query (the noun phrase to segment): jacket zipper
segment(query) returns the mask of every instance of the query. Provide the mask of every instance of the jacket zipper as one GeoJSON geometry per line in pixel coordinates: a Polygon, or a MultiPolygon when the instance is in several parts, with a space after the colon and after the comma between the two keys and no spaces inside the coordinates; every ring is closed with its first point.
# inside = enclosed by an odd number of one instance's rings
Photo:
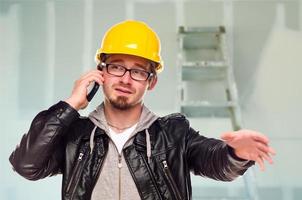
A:
{"type": "MultiPolygon", "coordinates": [[[[121,176],[122,160],[122,156],[120,152],[119,152],[117,147],[116,145],[110,137],[109,137],[111,140],[118,154],[118,167],[119,173],[118,171],[119,175],[119,184],[118,182],[119,186],[118,185],[119,189],[118,187],[119,192],[118,190],[119,194],[119,200],[121,200],[122,193],[121,190],[122,185],[121,184],[121,176]]],[[[127,145],[127,142],[134,136],[132,136],[128,138],[124,144],[123,148],[122,146],[122,152],[126,143],[127,145]]]]}
{"type": "Polygon", "coordinates": [[[70,195],[72,200],[75,192],[75,190],[77,185],[79,181],[79,177],[78,176],[82,173],[83,167],[80,168],[81,164],[83,160],[84,154],[83,152],[80,152],[78,157],[77,162],[74,169],[72,173],[72,175],[69,182],[67,186],[66,193],[70,195]]]}
{"type": "MultiPolygon", "coordinates": [[[[142,159],[150,175],[151,179],[152,182],[156,190],[157,194],[160,199],[162,199],[160,192],[158,188],[158,186],[155,180],[154,175],[151,169],[150,168],[148,163],[144,157],[143,155],[142,158],[142,159]]],[[[135,177],[134,175],[133,178],[135,177]]]]}
{"type": "Polygon", "coordinates": [[[121,200],[121,174],[122,162],[122,158],[120,153],[118,156],[118,162],[119,176],[119,200],[121,200]]]}
{"type": "Polygon", "coordinates": [[[162,161],[164,172],[165,175],[167,180],[168,180],[168,182],[171,187],[172,191],[174,195],[177,200],[181,200],[182,198],[174,180],[170,171],[166,160],[162,161]]]}

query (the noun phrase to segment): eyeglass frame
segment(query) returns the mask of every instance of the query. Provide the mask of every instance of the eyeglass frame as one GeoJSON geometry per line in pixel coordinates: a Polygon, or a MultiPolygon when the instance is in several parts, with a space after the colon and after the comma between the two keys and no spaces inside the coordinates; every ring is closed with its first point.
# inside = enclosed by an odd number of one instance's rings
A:
{"type": "Polygon", "coordinates": [[[146,81],[155,75],[154,74],[153,72],[149,72],[141,69],[129,69],[125,67],[125,66],[121,64],[111,63],[100,62],[97,67],[98,69],[102,71],[103,68],[106,68],[107,73],[114,76],[119,77],[123,77],[129,70],[129,74],[132,80],[139,81],[146,81]],[[110,73],[108,69],[108,65],[116,65],[121,67],[126,70],[124,72],[122,75],[118,75],[110,73]],[[130,73],[134,70],[136,70],[144,72],[148,74],[147,78],[144,80],[139,80],[132,77],[132,73],[130,73]]]}

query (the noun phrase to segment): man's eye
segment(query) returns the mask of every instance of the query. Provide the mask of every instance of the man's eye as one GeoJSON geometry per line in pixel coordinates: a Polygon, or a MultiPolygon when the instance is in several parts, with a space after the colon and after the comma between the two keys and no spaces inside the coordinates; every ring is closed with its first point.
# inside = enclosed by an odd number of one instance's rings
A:
{"type": "Polygon", "coordinates": [[[132,72],[134,74],[141,74],[142,72],[143,71],[133,69],[132,72]]]}
{"type": "Polygon", "coordinates": [[[122,68],[121,66],[112,64],[111,67],[111,69],[116,70],[123,70],[123,66],[122,68]]]}

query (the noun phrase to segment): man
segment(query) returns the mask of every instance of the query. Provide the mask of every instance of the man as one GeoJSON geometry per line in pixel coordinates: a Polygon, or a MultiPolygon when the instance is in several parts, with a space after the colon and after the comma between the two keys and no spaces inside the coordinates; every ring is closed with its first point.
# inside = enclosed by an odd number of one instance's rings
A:
{"type": "Polygon", "coordinates": [[[101,47],[98,51],[96,57],[98,68],[89,72],[76,81],[71,96],[67,99],[56,104],[47,110],[41,112],[34,118],[29,131],[23,138],[10,157],[10,161],[17,172],[28,179],[35,180],[61,173],[63,177],[62,184],[62,199],[66,200],[75,199],[104,199],[108,200],[125,199],[129,200],[144,199],[191,199],[191,192],[190,172],[203,176],[223,181],[230,181],[241,175],[256,161],[263,170],[265,160],[272,163],[271,155],[275,152],[269,145],[269,140],[260,133],[247,130],[226,133],[221,136],[224,141],[202,136],[192,129],[184,116],[180,114],[173,114],[163,117],[158,117],[146,108],[143,103],[143,97],[147,90],[152,90],[157,82],[157,75],[163,68],[160,52],[160,42],[155,32],[143,22],[128,20],[115,25],[107,31],[103,39],[101,47]],[[83,109],[88,105],[87,94],[87,87],[93,82],[102,86],[104,95],[104,102],[86,118],[79,117],[78,110],[83,109]]]}

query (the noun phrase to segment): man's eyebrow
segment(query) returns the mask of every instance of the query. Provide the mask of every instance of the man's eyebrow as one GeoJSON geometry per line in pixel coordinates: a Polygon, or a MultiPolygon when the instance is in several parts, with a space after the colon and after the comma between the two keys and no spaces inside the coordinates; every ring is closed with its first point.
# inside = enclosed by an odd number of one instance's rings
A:
{"type": "MultiPolygon", "coordinates": [[[[139,63],[134,63],[134,66],[136,66],[145,70],[147,70],[147,66],[144,65],[139,63]]],[[[115,59],[110,60],[110,63],[116,62],[120,62],[124,63],[124,60],[122,59],[117,58],[115,59]]]]}
{"type": "Polygon", "coordinates": [[[117,59],[113,59],[109,62],[125,62],[121,59],[115,58],[117,59]]]}
{"type": "Polygon", "coordinates": [[[139,67],[145,70],[147,70],[147,66],[143,65],[139,63],[134,63],[134,67],[135,66],[139,67]]]}

